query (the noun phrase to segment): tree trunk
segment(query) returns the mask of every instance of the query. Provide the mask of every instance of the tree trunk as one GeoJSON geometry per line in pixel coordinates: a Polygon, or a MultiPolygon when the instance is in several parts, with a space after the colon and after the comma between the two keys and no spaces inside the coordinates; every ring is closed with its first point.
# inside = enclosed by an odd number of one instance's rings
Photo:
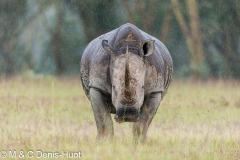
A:
{"type": "Polygon", "coordinates": [[[170,8],[167,13],[164,20],[163,25],[160,31],[159,39],[164,43],[165,43],[169,32],[170,26],[173,16],[173,10],[174,9],[170,8]]]}
{"type": "Polygon", "coordinates": [[[10,53],[12,52],[7,52],[3,49],[4,48],[0,46],[0,56],[1,54],[6,66],[5,75],[8,77],[12,76],[15,72],[15,67],[16,69],[15,63],[16,65],[15,61],[10,53]]]}
{"type": "Polygon", "coordinates": [[[201,36],[200,31],[200,25],[198,13],[198,5],[196,0],[186,0],[186,1],[190,23],[190,26],[188,26],[184,19],[184,18],[180,9],[179,1],[177,0],[171,0],[174,12],[174,13],[182,31],[186,41],[190,55],[190,65],[192,73],[192,76],[197,79],[198,79],[202,76],[201,71],[197,68],[202,65],[203,59],[203,45],[201,36]]]}
{"type": "MultiPolygon", "coordinates": [[[[192,63],[194,63],[193,66],[196,65],[196,67],[197,67],[202,64],[203,60],[203,46],[200,28],[200,24],[198,12],[198,5],[196,0],[186,0],[187,4],[188,14],[189,14],[190,24],[192,40],[194,44],[194,50],[192,50],[196,53],[193,53],[194,57],[194,59],[192,63]]],[[[196,75],[199,76],[201,75],[196,75]]]]}
{"type": "Polygon", "coordinates": [[[58,76],[61,76],[63,72],[63,68],[61,52],[62,40],[61,31],[62,27],[63,15],[63,3],[62,4],[61,2],[57,8],[57,21],[55,31],[53,34],[52,38],[52,42],[54,51],[54,55],[56,68],[57,71],[56,72],[58,76]]]}
{"type": "Polygon", "coordinates": [[[128,23],[129,22],[135,25],[142,25],[144,31],[149,34],[152,34],[152,28],[154,20],[157,17],[154,14],[155,9],[154,8],[156,5],[157,0],[151,0],[147,1],[141,0],[134,0],[135,5],[132,9],[130,6],[128,1],[126,0],[121,0],[122,4],[126,11],[128,19],[128,23]],[[139,20],[140,18],[140,22],[139,20]]]}
{"type": "Polygon", "coordinates": [[[82,20],[82,24],[84,29],[85,39],[87,44],[88,43],[94,38],[94,34],[93,30],[91,26],[91,18],[93,18],[88,16],[86,11],[84,10],[85,6],[83,5],[85,5],[83,1],[79,0],[81,1],[76,1],[76,4],[78,9],[78,13],[80,20],[81,22],[82,20]]]}
{"type": "MultiPolygon", "coordinates": [[[[134,12],[130,7],[127,0],[121,0],[122,3],[124,8],[125,8],[126,11],[128,16],[128,22],[135,24],[135,22],[136,22],[133,14],[134,12]]],[[[143,1],[139,1],[141,2],[143,1]]],[[[138,3],[140,4],[142,3],[138,3]]]]}

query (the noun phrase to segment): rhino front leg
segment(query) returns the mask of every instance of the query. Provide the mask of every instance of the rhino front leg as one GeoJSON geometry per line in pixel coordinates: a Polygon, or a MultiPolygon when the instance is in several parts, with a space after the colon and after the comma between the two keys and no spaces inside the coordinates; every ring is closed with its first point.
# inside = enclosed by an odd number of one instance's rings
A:
{"type": "Polygon", "coordinates": [[[100,90],[95,88],[91,88],[90,91],[89,95],[91,102],[92,107],[96,123],[98,135],[97,136],[97,140],[99,140],[103,138],[108,138],[112,139],[113,137],[114,132],[113,131],[113,124],[110,113],[105,96],[102,94],[100,90]]]}
{"type": "Polygon", "coordinates": [[[150,124],[160,104],[162,96],[161,97],[161,92],[157,92],[149,95],[145,100],[143,105],[141,109],[141,118],[139,122],[135,122],[133,125],[133,130],[134,142],[137,143],[138,143],[140,137],[142,143],[145,143],[147,138],[147,132],[150,124]]]}

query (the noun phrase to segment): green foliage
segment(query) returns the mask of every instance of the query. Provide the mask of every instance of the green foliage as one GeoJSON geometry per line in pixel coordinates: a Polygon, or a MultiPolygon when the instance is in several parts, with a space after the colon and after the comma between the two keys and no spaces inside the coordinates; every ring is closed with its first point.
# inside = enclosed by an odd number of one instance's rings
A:
{"type": "MultiPolygon", "coordinates": [[[[108,0],[99,1],[93,0],[82,0],[84,1],[72,0],[68,1],[64,0],[45,0],[41,1],[33,0],[4,0],[0,2],[0,20],[1,24],[0,29],[0,67],[0,75],[19,73],[29,69],[39,73],[55,74],[60,71],[64,74],[78,74],[80,57],[88,42],[98,36],[114,29],[130,20],[141,29],[158,38],[161,39],[166,21],[166,17],[171,13],[172,6],[170,1],[156,0],[151,0],[147,1],[143,0],[137,1],[136,0],[126,1],[130,9],[125,8],[124,1],[108,0]]],[[[236,0],[222,0],[217,1],[198,0],[199,13],[204,52],[204,63],[194,70],[203,74],[203,79],[210,78],[240,78],[240,49],[239,45],[240,41],[240,32],[239,28],[240,24],[240,2],[236,0]]],[[[177,21],[173,13],[171,14],[166,38],[164,41],[172,56],[174,65],[174,77],[187,77],[191,76],[193,68],[189,68],[191,59],[186,41],[177,21]]],[[[188,26],[190,22],[185,1],[180,1],[180,8],[188,26]]]]}
{"type": "Polygon", "coordinates": [[[201,6],[200,13],[203,30],[203,37],[205,41],[205,50],[207,51],[205,55],[207,64],[209,64],[213,77],[230,77],[239,78],[240,76],[238,71],[240,66],[238,62],[240,59],[240,53],[238,49],[240,31],[239,28],[240,22],[239,11],[240,3],[234,0],[228,1],[221,0],[216,3],[214,1],[208,2],[203,1],[201,6]]]}
{"type": "Polygon", "coordinates": [[[16,58],[14,55],[14,51],[16,48],[19,32],[21,32],[21,26],[22,22],[24,19],[26,11],[26,1],[24,0],[20,1],[16,0],[7,1],[9,0],[2,0],[0,3],[0,54],[1,62],[0,66],[4,66],[0,68],[0,74],[4,74],[9,75],[13,74],[17,67],[15,64],[16,62],[16,58]]]}
{"type": "Polygon", "coordinates": [[[68,2],[70,6],[71,7],[72,7],[79,16],[81,20],[81,25],[82,25],[84,29],[84,33],[87,44],[88,43],[97,36],[99,36],[104,33],[116,28],[119,24],[118,17],[120,17],[121,16],[117,15],[115,11],[117,7],[116,5],[116,1],[112,0],[101,0],[103,1],[87,0],[80,1],[74,0],[72,0],[68,2]]]}
{"type": "Polygon", "coordinates": [[[64,21],[65,23],[63,24],[62,33],[63,40],[62,43],[63,43],[62,48],[62,55],[63,65],[65,69],[65,73],[72,74],[78,74],[79,72],[79,67],[80,59],[84,49],[85,49],[85,44],[86,46],[85,40],[83,37],[83,29],[80,25],[78,16],[77,16],[70,11],[68,10],[65,14],[64,21]]]}

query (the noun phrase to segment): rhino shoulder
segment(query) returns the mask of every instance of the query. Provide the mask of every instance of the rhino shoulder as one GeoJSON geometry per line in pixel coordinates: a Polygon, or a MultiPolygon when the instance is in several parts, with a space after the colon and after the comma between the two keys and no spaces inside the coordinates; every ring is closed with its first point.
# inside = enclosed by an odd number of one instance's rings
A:
{"type": "Polygon", "coordinates": [[[101,44],[103,39],[110,39],[114,33],[115,31],[116,30],[109,32],[98,37],[91,41],[87,46],[83,53],[81,60],[81,77],[83,88],[87,96],[89,93],[90,87],[98,88],[107,92],[110,92],[108,71],[109,69],[109,59],[110,57],[108,53],[103,49],[101,44]]]}
{"type": "Polygon", "coordinates": [[[173,66],[173,64],[171,56],[168,50],[164,44],[161,41],[154,37],[148,34],[143,31],[141,31],[142,36],[143,40],[150,39],[155,41],[155,49],[153,54],[147,58],[149,67],[148,70],[149,70],[156,75],[155,81],[157,81],[156,83],[150,82],[153,84],[158,84],[159,87],[156,87],[160,89],[158,90],[162,90],[163,96],[165,95],[170,84],[172,80],[173,66]]]}

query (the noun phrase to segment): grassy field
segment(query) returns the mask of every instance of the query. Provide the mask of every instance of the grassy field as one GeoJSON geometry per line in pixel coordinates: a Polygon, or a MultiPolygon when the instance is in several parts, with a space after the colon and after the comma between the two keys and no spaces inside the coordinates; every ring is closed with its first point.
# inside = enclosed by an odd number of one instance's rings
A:
{"type": "MultiPolygon", "coordinates": [[[[81,152],[81,159],[94,159],[99,160],[114,159],[119,160],[134,159],[207,159],[240,159],[240,82],[236,81],[218,81],[196,82],[189,80],[174,80],[169,89],[157,112],[149,129],[148,136],[148,142],[143,145],[134,145],[132,142],[131,123],[126,123],[118,124],[114,122],[115,132],[115,136],[113,142],[103,142],[98,144],[94,141],[97,133],[94,119],[90,104],[84,93],[80,84],[80,78],[63,78],[47,77],[38,79],[34,78],[15,77],[11,79],[0,78],[0,159],[6,151],[6,159],[10,158],[10,151],[16,151],[16,158],[20,158],[20,151],[24,152],[24,159],[30,158],[35,159],[41,155],[36,151],[56,153],[64,151],[75,152],[81,152]]],[[[70,157],[66,155],[63,159],[71,159],[70,157]]],[[[41,159],[49,159],[50,157],[46,158],[42,157],[41,159]]]]}

